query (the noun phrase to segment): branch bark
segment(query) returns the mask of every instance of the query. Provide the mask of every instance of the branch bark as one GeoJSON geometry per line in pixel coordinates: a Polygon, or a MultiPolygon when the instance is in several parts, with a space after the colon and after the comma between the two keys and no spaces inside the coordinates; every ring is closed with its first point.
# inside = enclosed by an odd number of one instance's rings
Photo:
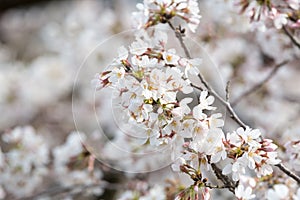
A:
{"type": "Polygon", "coordinates": [[[300,185],[300,177],[296,175],[296,174],[291,171],[285,166],[281,163],[274,166],[278,167],[282,172],[283,172],[287,175],[292,178],[296,181],[297,181],[298,185],[300,185]]]}
{"type": "Polygon", "coordinates": [[[234,194],[235,194],[235,185],[231,179],[227,176],[222,174],[221,168],[220,170],[213,162],[211,165],[214,172],[217,178],[223,182],[223,183],[228,189],[230,191],[234,194]]]}

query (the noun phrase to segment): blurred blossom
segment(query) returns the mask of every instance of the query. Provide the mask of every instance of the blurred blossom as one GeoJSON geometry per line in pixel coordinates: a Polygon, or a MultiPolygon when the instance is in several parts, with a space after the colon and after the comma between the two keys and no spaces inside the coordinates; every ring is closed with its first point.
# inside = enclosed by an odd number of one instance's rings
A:
{"type": "Polygon", "coordinates": [[[2,140],[6,143],[12,145],[12,149],[6,153],[2,153],[2,159],[0,169],[1,173],[0,177],[0,182],[8,192],[13,194],[18,197],[29,195],[39,186],[43,183],[43,177],[48,173],[47,165],[49,161],[49,150],[45,141],[43,137],[36,134],[35,130],[31,127],[17,127],[11,131],[6,133],[2,136],[2,140]]]}

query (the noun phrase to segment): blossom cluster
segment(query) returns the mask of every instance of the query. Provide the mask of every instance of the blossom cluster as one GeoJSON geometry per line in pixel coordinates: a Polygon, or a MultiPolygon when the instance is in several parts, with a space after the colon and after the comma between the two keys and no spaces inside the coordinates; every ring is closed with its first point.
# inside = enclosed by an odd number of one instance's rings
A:
{"type": "Polygon", "coordinates": [[[280,163],[280,161],[277,157],[277,151],[276,153],[277,146],[269,139],[261,139],[261,132],[257,129],[253,130],[248,127],[244,130],[243,128],[239,128],[232,133],[228,133],[224,144],[227,150],[229,158],[233,159],[233,163],[225,166],[223,170],[223,174],[227,174],[232,173],[232,177],[234,181],[238,181],[241,175],[246,173],[246,166],[250,169],[255,171],[258,177],[266,176],[272,174],[273,171],[272,166],[280,163]]]}
{"type": "Polygon", "coordinates": [[[265,26],[268,26],[271,22],[275,28],[280,29],[284,26],[288,26],[294,28],[300,28],[300,21],[299,17],[297,13],[300,7],[300,1],[298,0],[277,1],[273,0],[267,1],[269,0],[258,1],[254,0],[248,1],[250,0],[239,0],[239,4],[241,7],[241,12],[245,12],[247,16],[251,19],[251,21],[260,23],[261,28],[265,30],[265,26]]]}
{"type": "MultiPolygon", "coordinates": [[[[174,136],[179,135],[186,138],[191,136],[192,129],[197,127],[193,125],[195,121],[191,115],[191,110],[188,105],[194,100],[189,97],[180,97],[178,93],[189,94],[194,91],[188,78],[189,74],[196,74],[198,71],[197,66],[201,63],[201,59],[188,59],[177,55],[175,49],[165,49],[165,45],[167,41],[167,35],[161,31],[157,31],[150,38],[146,31],[141,36],[138,35],[137,40],[130,45],[129,50],[124,47],[120,48],[118,57],[107,70],[97,75],[93,81],[97,88],[111,87],[116,90],[115,98],[120,101],[119,104],[126,114],[125,118],[126,122],[137,126],[145,132],[143,137],[145,143],[149,140],[151,144],[158,145],[169,142],[174,136]]],[[[194,117],[198,118],[198,120],[202,120],[206,119],[206,115],[201,113],[203,109],[212,110],[211,104],[213,101],[213,97],[207,97],[207,92],[203,92],[200,99],[200,104],[195,111],[194,117]]]]}
{"type": "Polygon", "coordinates": [[[138,187],[135,188],[135,190],[128,190],[122,193],[118,198],[118,200],[129,200],[133,199],[146,200],[151,200],[153,199],[158,200],[162,200],[166,199],[166,195],[164,193],[164,188],[160,185],[158,185],[158,184],[151,187],[148,186],[148,184],[142,182],[138,182],[138,187]]]}
{"type": "MultiPolygon", "coordinates": [[[[137,33],[137,39],[131,46],[120,48],[118,57],[106,71],[97,75],[96,82],[99,87],[110,86],[114,87],[114,102],[122,111],[124,123],[130,125],[133,132],[138,130],[143,144],[133,145],[125,133],[114,127],[114,119],[107,114],[111,100],[105,96],[93,99],[94,91],[90,86],[91,77],[114,56],[115,52],[107,50],[107,43],[94,51],[80,72],[73,93],[73,100],[76,118],[76,132],[71,115],[72,86],[78,65],[90,50],[100,41],[130,26],[129,10],[133,1],[80,1],[48,2],[41,7],[37,6],[14,9],[2,13],[0,20],[1,35],[0,54],[0,110],[6,115],[0,119],[1,144],[0,159],[0,199],[13,199],[23,197],[30,197],[43,191],[36,199],[87,199],[91,198],[112,199],[111,192],[120,199],[195,199],[199,198],[232,199],[232,193],[223,191],[228,187],[238,199],[300,199],[300,191],[298,183],[272,165],[279,163],[277,151],[282,163],[299,175],[299,86],[299,53],[285,33],[269,27],[285,28],[294,35],[296,42],[299,23],[299,0],[275,1],[241,1],[241,7],[249,3],[243,13],[248,16],[247,20],[233,12],[238,6],[230,7],[231,1],[205,0],[201,1],[177,0],[150,0],[138,5],[138,11],[134,15],[135,27],[149,31],[137,33]],[[191,74],[196,75],[201,71],[210,83],[231,81],[229,102],[235,102],[236,98],[265,78],[273,69],[273,65],[288,60],[288,64],[279,69],[269,83],[265,83],[263,87],[232,106],[249,126],[259,128],[262,132],[248,128],[236,128],[234,122],[225,118],[211,92],[204,87],[200,91],[191,89],[193,82],[189,79],[191,74]],[[201,9],[202,20],[195,39],[205,44],[205,49],[218,66],[223,79],[210,77],[200,59],[189,59],[179,54],[179,50],[172,47],[171,35],[156,30],[151,32],[155,25],[171,22],[185,40],[183,29],[175,27],[181,22],[195,32],[200,19],[198,3],[201,9]],[[100,138],[98,132],[90,134],[89,130],[94,130],[94,110],[102,121],[101,127],[109,139],[100,138]],[[149,156],[153,151],[153,145],[163,148],[169,143],[175,158],[164,152],[154,158],[149,156]],[[222,169],[227,180],[234,179],[232,189],[215,176],[216,167],[222,169]],[[164,168],[155,172],[140,174],[128,173],[161,168],[162,161],[164,168]],[[172,187],[164,187],[165,178],[172,181],[172,187]],[[106,166],[99,164],[90,153],[94,153],[106,166]],[[164,165],[178,158],[171,167],[175,173],[164,165]],[[262,28],[265,32],[252,31],[253,25],[262,28]],[[130,184],[134,180],[142,180],[148,184],[130,184]],[[107,166],[124,170],[118,173],[107,166]],[[109,7],[103,6],[112,2],[118,3],[109,7]],[[262,138],[273,138],[273,142],[262,138]],[[247,23],[251,17],[253,24],[247,23]],[[175,85],[181,83],[182,89],[175,85]],[[96,144],[91,149],[90,143],[96,144]],[[55,195],[53,189],[58,191],[55,195]]],[[[108,43],[109,47],[124,43],[129,38],[116,37],[108,43]]],[[[198,55],[194,49],[190,49],[192,55],[198,55]]]]}
{"type": "MultiPolygon", "coordinates": [[[[23,197],[31,195],[40,187],[50,183],[46,183],[46,177],[50,174],[54,174],[56,178],[56,183],[64,187],[70,187],[78,185],[85,185],[100,184],[102,180],[102,171],[98,169],[94,170],[92,174],[88,167],[88,160],[86,155],[86,151],[83,147],[79,137],[80,133],[74,132],[69,135],[65,144],[56,147],[51,151],[45,138],[39,135],[33,127],[27,126],[25,127],[17,127],[11,131],[7,131],[2,137],[2,141],[10,148],[7,152],[0,151],[0,176],[1,192],[4,188],[8,194],[2,193],[1,199],[6,196],[12,195],[16,197],[23,197]],[[50,165],[52,166],[50,170],[50,165]]],[[[102,187],[95,187],[88,188],[85,193],[96,194],[102,194],[103,190],[102,187]]]]}
{"type": "Polygon", "coordinates": [[[196,0],[144,0],[143,4],[139,3],[137,6],[139,12],[134,12],[133,15],[134,23],[137,28],[147,28],[156,25],[160,23],[166,23],[173,18],[177,16],[185,21],[192,32],[195,32],[200,22],[200,19],[198,3],[196,0]]]}
{"type": "MultiPolygon", "coordinates": [[[[172,166],[173,171],[183,172],[189,175],[194,183],[190,188],[195,195],[194,199],[198,198],[198,188],[204,188],[205,199],[210,197],[206,179],[203,175],[203,171],[211,171],[211,163],[230,162],[221,172],[225,175],[232,173],[232,181],[239,181],[241,176],[246,174],[246,168],[256,172],[258,177],[270,175],[273,171],[272,166],[280,163],[276,151],[277,147],[270,139],[262,139],[259,129],[252,130],[247,126],[245,130],[241,127],[232,133],[228,133],[226,137],[222,129],[224,125],[221,113],[211,113],[217,108],[213,106],[214,98],[207,90],[203,90],[198,93],[197,104],[193,106],[189,105],[193,100],[192,95],[194,91],[188,74],[197,75],[201,73],[196,66],[201,64],[200,59],[190,59],[177,55],[175,49],[166,49],[167,35],[154,29],[150,34],[146,31],[137,32],[136,41],[129,46],[129,50],[125,47],[120,47],[118,56],[104,72],[97,74],[93,82],[97,89],[112,87],[115,91],[114,98],[118,100],[118,105],[125,114],[124,119],[125,123],[132,124],[144,131],[142,136],[144,140],[143,144],[149,143],[155,146],[166,144],[175,139],[184,140],[183,153],[172,166]]],[[[242,185],[237,188],[237,196],[246,191],[249,199],[254,197],[249,188],[244,189],[242,185]]],[[[185,199],[186,192],[181,192],[176,198],[185,199]]],[[[153,26],[164,21],[157,21],[150,26],[153,26]]]]}
{"type": "Polygon", "coordinates": [[[33,192],[38,186],[42,184],[43,178],[47,173],[47,165],[50,161],[49,156],[49,148],[42,137],[36,134],[35,130],[31,127],[17,127],[11,131],[6,133],[2,136],[2,140],[8,145],[11,145],[11,149],[6,153],[0,151],[0,184],[4,187],[7,192],[15,194],[18,198],[29,194],[33,192]],[[13,179],[10,177],[16,177],[13,179]],[[18,191],[15,189],[18,188],[18,191]]]}

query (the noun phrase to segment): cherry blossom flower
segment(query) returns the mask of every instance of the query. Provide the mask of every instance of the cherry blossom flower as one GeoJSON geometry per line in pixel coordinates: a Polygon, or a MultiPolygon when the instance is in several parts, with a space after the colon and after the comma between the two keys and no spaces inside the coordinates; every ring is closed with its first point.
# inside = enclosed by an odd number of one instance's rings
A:
{"type": "Polygon", "coordinates": [[[177,55],[176,54],[176,50],[174,49],[170,49],[167,51],[163,52],[163,57],[166,64],[173,65],[178,65],[178,60],[181,58],[177,55]]]}
{"type": "Polygon", "coordinates": [[[250,147],[253,148],[251,147],[255,148],[260,146],[259,142],[257,142],[257,139],[261,136],[261,132],[257,129],[255,129],[253,130],[248,127],[247,126],[245,130],[241,127],[237,129],[236,132],[243,140],[245,143],[249,144],[250,147]]]}
{"type": "Polygon", "coordinates": [[[191,111],[190,107],[187,105],[192,102],[193,99],[191,98],[186,98],[182,99],[179,103],[179,106],[173,109],[172,113],[178,116],[184,117],[183,116],[190,113],[191,111]]]}
{"type": "Polygon", "coordinates": [[[232,173],[232,178],[234,181],[238,181],[242,175],[245,175],[246,171],[246,169],[248,161],[246,157],[244,156],[239,158],[232,164],[228,164],[223,168],[222,173],[225,175],[232,173]]]}
{"type": "Polygon", "coordinates": [[[251,22],[255,25],[254,26],[260,27],[260,29],[265,31],[270,25],[270,21],[276,29],[282,29],[282,27],[287,25],[293,27],[293,26],[297,26],[295,22],[296,21],[295,19],[291,20],[290,16],[297,15],[294,11],[298,10],[300,4],[298,0],[275,1],[245,1],[241,0],[240,3],[241,7],[241,11],[246,13],[250,18],[251,22]]]}
{"type": "Polygon", "coordinates": [[[198,65],[199,67],[202,63],[202,60],[200,58],[196,58],[192,59],[181,58],[178,63],[180,64],[178,65],[185,67],[185,74],[187,78],[189,74],[189,73],[193,75],[198,75],[200,71],[199,72],[198,65]]]}
{"type": "Polygon", "coordinates": [[[196,108],[196,112],[200,110],[202,111],[203,110],[215,110],[216,108],[212,106],[210,105],[212,105],[214,101],[214,97],[213,96],[209,96],[208,91],[204,90],[205,91],[202,91],[199,98],[199,103],[200,101],[199,105],[194,108],[195,110],[196,108]]]}
{"type": "Polygon", "coordinates": [[[17,127],[11,131],[3,134],[2,139],[5,143],[13,145],[14,144],[17,148],[12,149],[6,153],[1,153],[0,176],[0,183],[4,185],[4,189],[18,197],[31,194],[43,181],[43,177],[47,174],[48,170],[46,165],[49,163],[49,150],[47,145],[44,139],[39,135],[37,135],[33,127],[28,126],[24,127],[17,127]],[[13,179],[10,177],[14,177],[13,179]]]}
{"type": "Polygon", "coordinates": [[[256,195],[254,194],[252,194],[252,188],[250,187],[246,187],[246,189],[243,185],[239,185],[235,190],[235,194],[238,199],[241,200],[246,200],[255,198],[256,195]]]}
{"type": "Polygon", "coordinates": [[[288,15],[283,13],[279,13],[278,10],[277,10],[274,8],[272,8],[272,16],[274,21],[274,25],[277,29],[281,29],[282,27],[288,23],[288,19],[287,21],[288,15]]]}
{"type": "Polygon", "coordinates": [[[272,187],[274,188],[269,189],[266,194],[266,198],[269,200],[273,200],[288,199],[289,191],[288,187],[286,185],[282,184],[276,184],[272,187]]]}
{"type": "Polygon", "coordinates": [[[298,0],[287,0],[288,5],[293,9],[295,10],[299,10],[300,5],[300,1],[298,0]]]}

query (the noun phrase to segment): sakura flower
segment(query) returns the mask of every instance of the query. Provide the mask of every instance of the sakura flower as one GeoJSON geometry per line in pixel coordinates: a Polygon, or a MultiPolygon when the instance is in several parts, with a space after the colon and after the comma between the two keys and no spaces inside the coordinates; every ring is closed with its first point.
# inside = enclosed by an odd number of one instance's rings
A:
{"type": "Polygon", "coordinates": [[[194,123],[195,123],[193,119],[186,119],[188,120],[184,120],[182,123],[182,128],[180,132],[179,133],[182,137],[187,138],[191,138],[193,137],[193,133],[194,123]]]}
{"type": "Polygon", "coordinates": [[[196,111],[209,110],[215,110],[216,108],[212,106],[210,105],[212,105],[214,101],[214,97],[213,96],[209,96],[208,91],[204,90],[205,91],[201,91],[201,92],[199,100],[199,105],[198,105],[193,109],[196,109],[196,111]]]}
{"type": "Polygon", "coordinates": [[[287,186],[283,184],[275,184],[272,188],[267,191],[266,198],[269,200],[274,200],[289,199],[289,190],[287,186]]]}
{"type": "Polygon", "coordinates": [[[108,79],[109,82],[114,83],[118,82],[120,79],[124,78],[125,73],[125,69],[123,68],[119,68],[115,67],[115,69],[114,67],[110,74],[110,77],[108,79]]]}
{"type": "Polygon", "coordinates": [[[241,127],[237,129],[236,132],[245,142],[245,143],[249,144],[250,147],[255,147],[255,148],[260,146],[260,145],[257,141],[257,140],[260,136],[261,134],[259,130],[257,129],[253,130],[248,127],[247,126],[245,130],[241,127]]]}
{"type": "Polygon", "coordinates": [[[209,123],[209,127],[212,128],[220,128],[224,126],[224,120],[219,118],[223,117],[222,116],[222,114],[220,113],[214,113],[216,114],[212,114],[208,119],[209,123]]]}
{"type": "Polygon", "coordinates": [[[172,68],[168,67],[166,70],[166,74],[168,75],[167,82],[167,84],[168,90],[173,91],[180,91],[184,93],[184,94],[188,94],[194,91],[190,84],[189,80],[187,80],[183,79],[183,75],[179,69],[177,68],[172,68]]]}
{"type": "Polygon", "coordinates": [[[227,133],[226,138],[226,139],[228,143],[233,145],[237,147],[242,145],[242,141],[243,143],[241,136],[240,138],[238,134],[235,133],[237,132],[232,132],[234,133],[227,133]]]}
{"type": "Polygon", "coordinates": [[[68,160],[73,157],[79,154],[83,151],[83,147],[81,142],[80,137],[82,137],[82,139],[85,139],[85,135],[82,133],[75,132],[71,132],[67,138],[67,139],[64,145],[58,146],[53,149],[54,163],[54,164],[57,168],[62,167],[67,164],[68,160]]]}
{"type": "Polygon", "coordinates": [[[239,185],[235,190],[235,194],[238,199],[241,200],[246,200],[255,198],[256,195],[254,194],[252,194],[252,188],[250,187],[246,187],[246,189],[243,185],[239,185]]]}
{"type": "Polygon", "coordinates": [[[193,199],[197,200],[200,199],[199,197],[199,193],[201,194],[201,199],[204,200],[209,200],[211,196],[210,193],[210,189],[206,187],[200,187],[200,189],[198,185],[191,185],[191,186],[182,191],[178,194],[175,196],[174,200],[188,200],[193,199]]]}
{"type": "Polygon", "coordinates": [[[163,52],[163,55],[162,53],[165,63],[171,65],[178,65],[178,62],[180,58],[177,54],[176,56],[176,50],[174,49],[170,49],[170,50],[163,52]]]}
{"type": "Polygon", "coordinates": [[[217,163],[221,160],[225,160],[227,157],[227,153],[225,148],[223,144],[221,143],[217,145],[216,146],[214,150],[214,152],[211,156],[211,163],[217,163]]]}
{"type": "Polygon", "coordinates": [[[283,13],[279,13],[278,10],[277,10],[274,8],[272,8],[273,19],[274,21],[274,25],[277,29],[281,29],[282,27],[288,23],[288,19],[287,21],[288,15],[283,13]]]}
{"type": "Polygon", "coordinates": [[[165,135],[171,135],[175,133],[178,133],[180,131],[181,127],[182,126],[180,121],[181,117],[174,117],[163,129],[163,130],[162,134],[165,135]]]}
{"type": "Polygon", "coordinates": [[[200,10],[198,6],[198,2],[194,0],[190,0],[185,3],[184,1],[179,1],[177,2],[182,3],[176,8],[179,10],[177,14],[179,16],[180,16],[187,21],[188,25],[188,26],[192,32],[196,32],[196,30],[200,22],[201,17],[199,14],[200,10]],[[187,9],[188,11],[187,13],[184,9],[187,9]]]}
{"type": "Polygon", "coordinates": [[[140,58],[136,57],[138,56],[133,56],[132,59],[131,58],[133,64],[139,66],[143,68],[152,68],[156,66],[157,66],[158,62],[159,61],[155,58],[149,58],[149,57],[145,55],[140,58]]]}
{"type": "Polygon", "coordinates": [[[232,178],[234,181],[238,181],[240,178],[240,176],[245,174],[246,173],[246,169],[248,161],[246,157],[244,156],[243,156],[239,158],[232,164],[227,164],[222,171],[223,174],[226,175],[232,173],[232,178]]]}
{"type": "Polygon", "coordinates": [[[300,5],[300,1],[298,0],[287,0],[288,5],[293,9],[295,10],[299,10],[300,5]]]}
{"type": "Polygon", "coordinates": [[[109,82],[109,79],[111,71],[105,71],[100,74],[99,73],[95,74],[94,80],[93,78],[91,81],[91,85],[97,90],[98,90],[109,85],[111,85],[111,82],[109,82]]]}
{"type": "Polygon", "coordinates": [[[192,102],[193,99],[191,98],[186,98],[182,99],[179,103],[179,106],[173,109],[172,113],[178,116],[185,116],[183,115],[187,114],[191,112],[191,110],[188,105],[188,104],[192,102]]]}
{"type": "Polygon", "coordinates": [[[216,163],[227,158],[227,153],[223,143],[224,138],[224,134],[222,130],[223,129],[215,128],[211,128],[208,133],[206,139],[205,137],[206,143],[206,144],[210,146],[211,150],[211,151],[206,154],[211,155],[211,161],[212,163],[216,163]]]}
{"type": "Polygon", "coordinates": [[[185,74],[187,78],[189,73],[193,75],[197,75],[200,71],[199,72],[198,66],[200,66],[202,62],[203,61],[199,58],[197,58],[191,59],[181,58],[179,61],[179,65],[184,67],[185,69],[185,74]]]}

